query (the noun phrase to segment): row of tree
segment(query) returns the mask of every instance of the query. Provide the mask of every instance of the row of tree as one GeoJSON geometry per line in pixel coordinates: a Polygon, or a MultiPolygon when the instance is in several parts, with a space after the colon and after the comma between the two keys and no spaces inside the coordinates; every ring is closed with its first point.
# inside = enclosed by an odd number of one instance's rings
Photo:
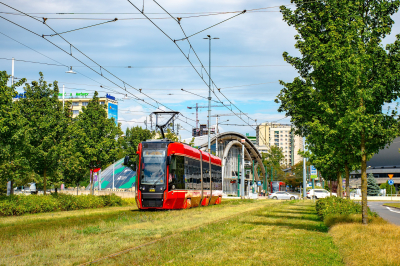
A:
{"type": "Polygon", "coordinates": [[[363,217],[363,223],[367,224],[367,176],[366,171],[368,158],[390,143],[398,134],[397,108],[382,110],[384,105],[395,101],[400,95],[400,41],[398,35],[394,43],[383,46],[383,39],[390,34],[393,23],[391,16],[398,11],[400,1],[366,1],[324,0],[318,1],[294,0],[296,8],[292,10],[284,6],[280,7],[285,22],[297,30],[295,47],[299,50],[301,56],[292,56],[285,52],[282,57],[298,71],[299,75],[291,82],[280,82],[284,87],[275,102],[280,103],[279,111],[289,116],[296,129],[296,133],[306,138],[308,152],[304,154],[321,172],[325,179],[337,180],[340,185],[343,172],[348,186],[350,169],[361,169],[363,217]]]}
{"type": "Polygon", "coordinates": [[[119,123],[107,117],[106,106],[100,104],[97,92],[76,118],[72,118],[71,102],[66,102],[64,107],[58,97],[59,91],[57,82],[47,83],[40,72],[40,79],[29,84],[23,79],[9,87],[7,84],[10,78],[3,70],[0,74],[0,183],[3,189],[6,182],[11,181],[12,187],[25,185],[33,181],[43,188],[44,194],[51,184],[57,189],[62,182],[67,185],[78,186],[82,183],[87,183],[91,172],[90,181],[93,185],[93,170],[97,168],[103,168],[109,165],[114,161],[123,157],[127,154],[134,153],[139,142],[154,137],[154,133],[139,127],[127,128],[125,138],[120,138],[123,134],[119,123]],[[16,88],[24,85],[24,98],[12,99],[17,94],[16,88]]]}

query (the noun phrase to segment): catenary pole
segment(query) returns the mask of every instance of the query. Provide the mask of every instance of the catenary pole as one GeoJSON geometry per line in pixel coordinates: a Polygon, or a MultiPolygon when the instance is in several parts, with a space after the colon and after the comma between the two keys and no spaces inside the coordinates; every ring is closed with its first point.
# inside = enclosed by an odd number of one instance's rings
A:
{"type": "Polygon", "coordinates": [[[14,83],[14,58],[12,58],[12,70],[11,83],[11,87],[14,83]]]}
{"type": "Polygon", "coordinates": [[[244,143],[242,143],[242,164],[241,169],[242,167],[241,180],[241,188],[242,198],[246,197],[245,196],[245,185],[244,181],[245,182],[244,178],[245,174],[244,165],[244,143]]]}
{"type": "MultiPolygon", "coordinates": [[[[307,188],[306,181],[306,174],[307,176],[306,169],[306,159],[304,156],[303,161],[303,198],[307,197],[306,196],[306,186],[307,188]]],[[[303,152],[305,148],[305,138],[303,138],[303,152]]]]}
{"type": "Polygon", "coordinates": [[[65,85],[63,85],[62,99],[63,105],[63,113],[64,111],[65,97],[64,98],[65,90],[65,85]]]}
{"type": "Polygon", "coordinates": [[[115,184],[114,181],[115,183],[114,174],[114,170],[115,162],[114,160],[113,167],[113,182],[112,187],[113,191],[115,188],[115,184]]]}

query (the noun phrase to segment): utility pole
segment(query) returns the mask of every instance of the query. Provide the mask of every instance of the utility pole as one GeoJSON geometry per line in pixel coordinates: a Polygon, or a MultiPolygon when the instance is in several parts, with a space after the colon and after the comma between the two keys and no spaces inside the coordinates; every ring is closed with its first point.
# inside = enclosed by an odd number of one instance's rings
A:
{"type": "MultiPolygon", "coordinates": [[[[307,197],[306,196],[306,186],[307,188],[306,181],[306,174],[307,176],[306,167],[306,159],[304,156],[303,161],[303,198],[307,197]]],[[[305,137],[303,140],[303,152],[305,148],[305,137]]]]}
{"type": "Polygon", "coordinates": [[[243,199],[245,195],[245,188],[244,190],[245,184],[245,179],[244,181],[245,173],[245,167],[244,162],[245,164],[244,157],[244,143],[242,143],[242,165],[241,169],[242,167],[241,180],[241,195],[243,199]]]}
{"type": "Polygon", "coordinates": [[[115,183],[114,176],[114,171],[115,161],[114,159],[113,168],[113,179],[112,190],[114,190],[115,186],[114,187],[115,183]]]}
{"type": "Polygon", "coordinates": [[[63,85],[63,97],[62,95],[63,99],[62,97],[63,101],[63,113],[64,111],[64,107],[65,99],[64,95],[65,97],[64,93],[65,95],[65,85],[63,85]]]}
{"type": "Polygon", "coordinates": [[[11,87],[14,83],[14,58],[12,58],[12,70],[11,83],[11,87]]]}
{"type": "Polygon", "coordinates": [[[238,171],[237,186],[237,192],[239,198],[240,196],[240,151],[238,154],[238,171]]]}
{"type": "Polygon", "coordinates": [[[203,38],[209,40],[209,79],[209,88],[208,107],[208,152],[211,153],[210,133],[210,128],[211,110],[211,99],[212,101],[211,92],[211,39],[220,39],[218,38],[211,38],[211,36],[207,34],[207,38],[203,38]]]}

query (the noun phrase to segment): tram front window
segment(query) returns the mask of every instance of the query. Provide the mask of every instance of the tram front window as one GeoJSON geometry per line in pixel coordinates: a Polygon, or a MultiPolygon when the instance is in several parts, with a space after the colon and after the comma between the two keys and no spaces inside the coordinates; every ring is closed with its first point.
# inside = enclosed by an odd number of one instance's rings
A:
{"type": "Polygon", "coordinates": [[[142,167],[141,184],[148,185],[156,185],[165,184],[166,157],[166,150],[144,150],[143,153],[142,167]]]}

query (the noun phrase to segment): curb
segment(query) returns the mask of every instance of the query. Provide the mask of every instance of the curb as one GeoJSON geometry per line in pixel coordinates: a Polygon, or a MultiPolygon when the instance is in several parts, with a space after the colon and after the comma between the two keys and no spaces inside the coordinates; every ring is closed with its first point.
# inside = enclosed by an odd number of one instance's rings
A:
{"type": "Polygon", "coordinates": [[[390,206],[384,204],[381,206],[386,206],[392,208],[394,208],[400,210],[400,207],[396,207],[390,206]]]}

